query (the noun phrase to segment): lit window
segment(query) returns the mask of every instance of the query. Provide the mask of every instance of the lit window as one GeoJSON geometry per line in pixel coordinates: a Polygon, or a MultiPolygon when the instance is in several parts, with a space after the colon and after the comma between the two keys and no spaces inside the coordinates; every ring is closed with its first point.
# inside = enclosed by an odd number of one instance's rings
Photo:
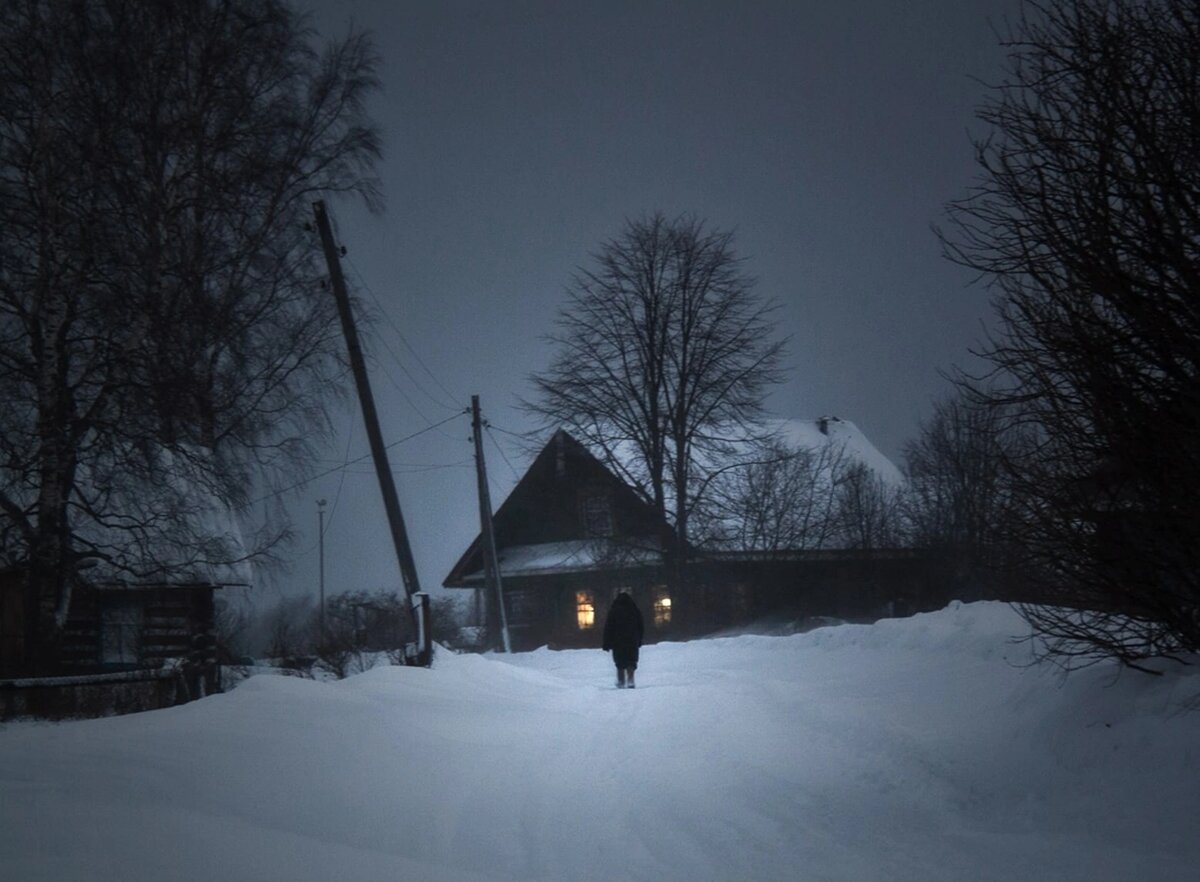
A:
{"type": "Polygon", "coordinates": [[[594,598],[592,592],[588,591],[577,591],[576,595],[577,617],[577,626],[580,630],[584,630],[593,628],[595,624],[595,611],[594,598]]]}
{"type": "Polygon", "coordinates": [[[609,497],[602,495],[586,496],[583,506],[584,524],[585,531],[588,536],[610,536],[613,532],[613,523],[609,497]]]}
{"type": "Polygon", "coordinates": [[[669,595],[665,593],[660,593],[656,595],[654,606],[654,620],[655,626],[660,627],[667,625],[671,622],[672,608],[672,601],[669,595]]]}

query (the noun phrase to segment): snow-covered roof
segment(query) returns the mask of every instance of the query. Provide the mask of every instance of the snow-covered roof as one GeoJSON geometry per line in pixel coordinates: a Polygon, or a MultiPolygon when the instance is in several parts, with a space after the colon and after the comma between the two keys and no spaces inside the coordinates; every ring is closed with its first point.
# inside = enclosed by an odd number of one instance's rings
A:
{"type": "MultiPolygon", "coordinates": [[[[744,427],[740,438],[727,439],[733,446],[735,459],[739,456],[738,446],[750,447],[763,436],[772,436],[792,449],[828,454],[823,460],[844,470],[857,464],[866,465],[889,486],[899,489],[905,482],[902,472],[892,461],[876,448],[854,422],[834,416],[825,416],[814,419],[765,419],[755,426],[744,427]]],[[[628,441],[614,445],[612,465],[629,475],[638,475],[644,471],[636,449],[628,441]]],[[[709,452],[699,451],[694,454],[702,461],[712,456],[709,452]]],[[[724,460],[706,463],[713,468],[726,464],[724,460]]]]}
{"type": "MultiPolygon", "coordinates": [[[[584,539],[545,543],[509,546],[498,551],[501,578],[580,572],[626,567],[636,568],[661,565],[662,555],[658,549],[621,543],[610,539],[584,539]]],[[[484,571],[478,570],[464,576],[464,581],[483,581],[484,571]]]]}
{"type": "Polygon", "coordinates": [[[860,463],[873,470],[875,474],[891,486],[898,487],[904,483],[904,478],[899,468],[873,445],[861,430],[851,421],[832,416],[811,420],[767,420],[764,427],[773,432],[785,443],[794,448],[815,451],[832,447],[842,454],[842,463],[847,464],[860,463]]]}

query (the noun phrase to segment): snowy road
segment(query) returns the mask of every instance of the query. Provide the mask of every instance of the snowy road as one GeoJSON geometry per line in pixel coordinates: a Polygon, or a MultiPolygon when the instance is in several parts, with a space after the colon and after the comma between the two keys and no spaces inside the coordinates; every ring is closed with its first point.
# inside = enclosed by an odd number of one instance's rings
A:
{"type": "Polygon", "coordinates": [[[1188,878],[1200,860],[1193,824],[1200,807],[1200,714],[1177,713],[1181,703],[1200,692],[1200,676],[1136,677],[1094,669],[1068,680],[1018,666],[1027,650],[1007,642],[1021,623],[1002,605],[976,604],[870,627],[844,626],[791,637],[743,637],[646,647],[636,691],[614,689],[608,657],[597,651],[534,652],[510,658],[440,655],[433,670],[382,668],[337,684],[257,676],[230,693],[170,711],[63,725],[16,724],[0,730],[0,850],[4,879],[211,879],[654,880],[1131,880],[1188,878]]]}

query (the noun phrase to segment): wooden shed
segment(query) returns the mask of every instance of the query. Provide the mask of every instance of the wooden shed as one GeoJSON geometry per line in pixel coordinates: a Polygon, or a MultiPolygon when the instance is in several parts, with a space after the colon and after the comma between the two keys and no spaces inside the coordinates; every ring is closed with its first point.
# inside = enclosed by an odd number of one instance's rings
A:
{"type": "Polygon", "coordinates": [[[75,590],[60,646],[59,665],[54,671],[37,669],[28,653],[25,579],[18,569],[0,573],[0,718],[19,716],[68,717],[150,709],[193,699],[222,689],[214,629],[214,592],[222,586],[205,582],[84,584],[75,590]]]}

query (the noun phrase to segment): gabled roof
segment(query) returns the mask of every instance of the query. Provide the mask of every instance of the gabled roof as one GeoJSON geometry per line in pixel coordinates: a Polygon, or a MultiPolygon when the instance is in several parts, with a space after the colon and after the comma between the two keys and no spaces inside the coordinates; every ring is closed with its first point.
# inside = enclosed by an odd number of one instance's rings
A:
{"type": "MultiPolygon", "coordinates": [[[[566,431],[559,429],[549,440],[493,516],[501,575],[564,572],[610,566],[615,559],[633,565],[646,565],[660,561],[659,542],[666,528],[651,506],[566,431]],[[603,494],[609,501],[615,526],[613,536],[586,535],[580,516],[581,496],[603,494]]],[[[445,587],[476,587],[483,569],[481,536],[477,535],[443,581],[445,587]]]]}
{"type": "MultiPolygon", "coordinates": [[[[570,434],[560,429],[553,435],[493,517],[501,577],[662,565],[662,540],[672,533],[643,498],[570,434]],[[621,524],[614,537],[587,536],[581,528],[580,495],[592,492],[608,493],[621,524]]],[[[823,417],[816,420],[774,420],[762,426],[768,433],[791,450],[814,454],[813,490],[830,494],[840,475],[853,466],[864,465],[889,488],[899,488],[904,480],[900,470],[878,450],[852,422],[834,417],[823,417]]],[[[444,587],[478,587],[483,581],[482,541],[478,534],[442,583],[444,587]]],[[[821,547],[840,547],[832,536],[817,543],[821,547]]],[[[633,456],[628,450],[620,449],[616,456],[633,456]]]]}

